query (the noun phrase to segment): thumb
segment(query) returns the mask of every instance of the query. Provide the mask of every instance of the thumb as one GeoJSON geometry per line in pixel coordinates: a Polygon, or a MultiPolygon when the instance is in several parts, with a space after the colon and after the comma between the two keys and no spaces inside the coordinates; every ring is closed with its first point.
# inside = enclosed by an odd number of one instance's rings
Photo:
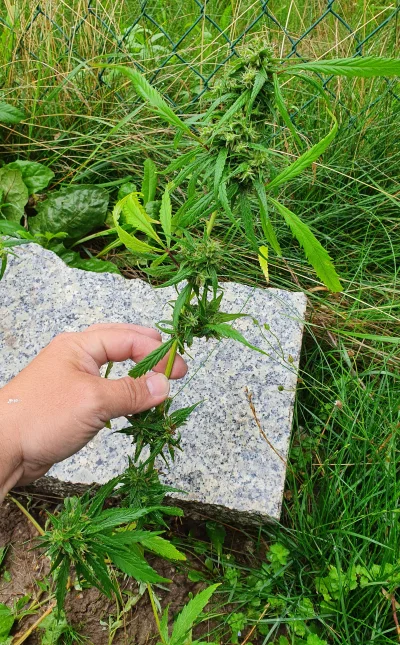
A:
{"type": "Polygon", "coordinates": [[[129,376],[114,380],[101,379],[102,387],[101,395],[102,397],[102,413],[106,417],[105,421],[116,417],[134,414],[147,410],[163,402],[168,397],[170,386],[168,378],[164,374],[151,372],[140,378],[134,379],[129,376]]]}

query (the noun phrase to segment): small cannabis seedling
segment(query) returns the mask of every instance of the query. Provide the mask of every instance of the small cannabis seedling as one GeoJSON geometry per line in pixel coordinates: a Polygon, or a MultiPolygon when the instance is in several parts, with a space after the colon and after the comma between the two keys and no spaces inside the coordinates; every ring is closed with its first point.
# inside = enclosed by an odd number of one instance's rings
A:
{"type": "Polygon", "coordinates": [[[187,559],[170,543],[161,537],[159,532],[149,531],[139,528],[142,519],[154,512],[160,512],[176,515],[182,515],[182,511],[176,508],[159,506],[103,509],[105,501],[113,492],[118,482],[117,477],[99,489],[91,499],[88,492],[81,498],[75,497],[65,498],[63,510],[57,515],[49,514],[47,529],[39,541],[52,563],[52,571],[56,586],[55,593],[59,612],[63,609],[65,597],[70,583],[68,583],[73,565],[76,578],[74,582],[81,584],[86,582],[95,587],[109,597],[119,593],[109,570],[108,561],[121,571],[139,581],[147,583],[169,582],[158,574],[145,560],[144,549],[176,561],[187,559]]]}

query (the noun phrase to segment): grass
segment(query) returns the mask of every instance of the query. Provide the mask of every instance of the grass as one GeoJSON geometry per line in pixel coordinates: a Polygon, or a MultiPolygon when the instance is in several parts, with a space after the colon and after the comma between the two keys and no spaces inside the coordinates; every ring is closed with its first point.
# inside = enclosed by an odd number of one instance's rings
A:
{"type": "MultiPolygon", "coordinates": [[[[399,271],[400,245],[399,216],[400,175],[398,127],[400,104],[383,83],[336,81],[337,109],[343,125],[334,145],[312,172],[292,182],[284,197],[311,226],[329,250],[345,286],[344,294],[330,295],[320,286],[284,226],[276,225],[288,257],[270,257],[271,287],[305,290],[309,299],[309,315],[304,343],[282,520],[280,525],[260,527],[258,534],[239,538],[252,545],[244,564],[226,540],[221,562],[208,542],[200,557],[205,578],[223,581],[231,602],[216,609],[224,640],[235,642],[229,622],[232,613],[244,613],[246,635],[257,622],[261,627],[250,638],[260,643],[277,642],[285,626],[302,621],[299,600],[309,598],[315,614],[305,625],[316,625],[320,637],[336,644],[382,645],[396,642],[396,588],[400,586],[398,452],[400,397],[399,367],[400,307],[399,271]],[[246,581],[260,566],[252,551],[278,541],[289,550],[288,560],[270,591],[283,605],[265,610],[269,596],[256,593],[246,581]],[[226,571],[237,570],[239,583],[233,589],[226,571]],[[322,589],[332,598],[324,604],[322,589]],[[362,574],[368,582],[360,586],[362,574]]],[[[128,87],[115,78],[122,101],[111,87],[98,85],[96,76],[80,67],[80,59],[115,53],[115,34],[121,34],[137,14],[137,3],[127,2],[122,16],[123,3],[104,3],[102,11],[110,28],[104,29],[97,16],[89,16],[71,48],[60,57],[62,37],[42,14],[29,29],[22,51],[17,47],[37,4],[27,2],[13,38],[1,55],[2,97],[22,103],[30,117],[26,124],[7,134],[1,146],[4,158],[27,157],[50,164],[57,174],[57,183],[108,182],[128,175],[140,184],[142,161],[147,154],[164,167],[172,152],[172,136],[145,109],[131,102],[128,87]]],[[[302,56],[349,55],[383,22],[383,27],[361,48],[364,53],[398,55],[399,40],[398,17],[385,22],[396,9],[393,3],[383,6],[361,1],[334,3],[333,10],[353,27],[353,34],[330,12],[298,45],[302,56]]],[[[228,49],[209,21],[201,20],[183,43],[180,52],[201,74],[210,74],[228,49]]],[[[246,248],[222,216],[213,231],[229,251],[225,278],[262,286],[264,280],[250,247],[246,248]]],[[[325,2],[305,3],[299,1],[288,3],[271,2],[267,8],[295,39],[326,10],[325,2]]],[[[191,96],[202,90],[202,83],[175,56],[157,77],[157,84],[186,109],[191,96]]],[[[229,3],[215,1],[208,4],[208,12],[224,25],[233,40],[255,16],[258,4],[242,1],[229,3]]],[[[172,41],[178,40],[181,26],[190,26],[199,9],[176,1],[152,4],[148,12],[159,24],[167,25],[172,41]]],[[[85,14],[85,3],[81,0],[68,9],[64,3],[44,3],[44,11],[65,30],[85,14]]],[[[296,117],[308,130],[327,128],[316,100],[296,117]]],[[[139,272],[125,252],[116,250],[108,255],[130,276],[139,272]]],[[[147,48],[140,61],[147,71],[158,66],[166,53],[147,48]]],[[[290,53],[290,46],[277,25],[268,34],[281,54],[290,53]]],[[[309,97],[301,87],[289,94],[295,106],[308,103],[309,97]]],[[[145,43],[158,29],[145,17],[140,24],[148,27],[145,43]]],[[[199,548],[189,536],[180,536],[184,548],[199,548]]],[[[156,44],[170,47],[164,35],[156,44]]],[[[295,642],[292,628],[287,635],[289,642],[295,642]]],[[[217,632],[210,622],[210,639],[217,632]]],[[[398,83],[389,88],[399,95],[398,83]]]]}

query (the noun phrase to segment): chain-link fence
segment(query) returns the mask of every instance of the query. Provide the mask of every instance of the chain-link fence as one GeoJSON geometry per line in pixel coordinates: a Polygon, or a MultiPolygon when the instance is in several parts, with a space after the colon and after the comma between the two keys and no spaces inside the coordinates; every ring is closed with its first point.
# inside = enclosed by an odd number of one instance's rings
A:
{"type": "MultiPolygon", "coordinates": [[[[98,0],[72,0],[71,4],[47,0],[27,10],[26,2],[18,16],[7,11],[0,18],[4,33],[12,34],[14,56],[22,58],[27,56],[48,66],[63,78],[100,55],[107,61],[119,60],[132,63],[173,103],[188,110],[205,92],[220,68],[237,54],[237,46],[261,32],[281,57],[307,59],[318,57],[359,56],[370,54],[398,56],[400,37],[400,4],[395,2],[384,6],[372,3],[331,0],[295,0],[283,2],[279,0],[203,0],[168,0],[161,2],[154,0],[131,0],[105,5],[98,0]]],[[[400,103],[399,81],[394,79],[382,82],[364,104],[370,106],[386,97],[400,103]]],[[[121,90],[122,80],[115,71],[106,69],[97,73],[97,83],[113,90],[113,95],[124,101],[127,95],[121,90]]],[[[333,95],[337,93],[336,79],[322,78],[325,89],[333,95]]]]}

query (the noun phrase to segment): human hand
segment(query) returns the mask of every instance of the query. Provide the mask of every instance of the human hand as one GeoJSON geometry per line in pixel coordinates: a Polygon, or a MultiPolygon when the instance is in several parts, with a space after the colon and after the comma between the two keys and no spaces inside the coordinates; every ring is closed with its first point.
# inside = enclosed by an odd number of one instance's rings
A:
{"type": "MultiPolygon", "coordinates": [[[[95,325],[80,333],[64,333],[54,338],[51,343],[40,352],[36,358],[0,391],[0,501],[13,486],[26,484],[45,474],[53,464],[70,456],[83,447],[112,418],[141,412],[159,404],[167,398],[169,391],[169,382],[163,373],[168,360],[168,355],[149,373],[138,379],[127,377],[114,380],[101,378],[99,368],[110,360],[115,362],[131,359],[138,362],[161,344],[161,335],[153,329],[123,323],[95,325]]],[[[170,378],[179,378],[185,375],[187,368],[182,358],[177,355],[170,378]]]]}

